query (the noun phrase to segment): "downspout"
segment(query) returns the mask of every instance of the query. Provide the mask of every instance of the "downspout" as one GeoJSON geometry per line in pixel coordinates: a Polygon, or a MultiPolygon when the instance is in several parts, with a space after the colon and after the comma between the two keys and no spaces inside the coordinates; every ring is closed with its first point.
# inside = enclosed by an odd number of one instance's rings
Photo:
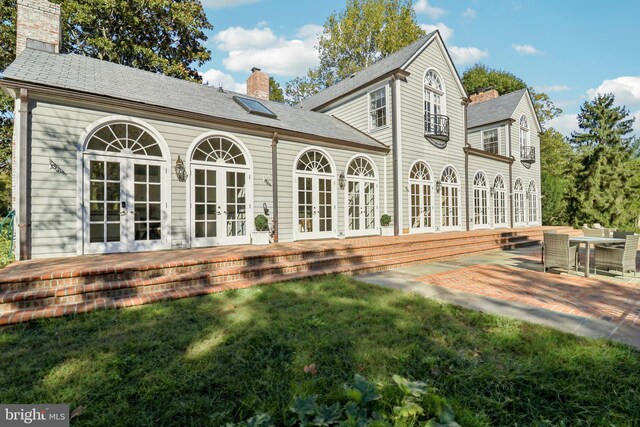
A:
{"type": "Polygon", "coordinates": [[[30,187],[29,183],[30,179],[29,160],[30,151],[28,141],[29,122],[28,93],[27,89],[20,89],[18,114],[19,113],[17,126],[18,132],[19,174],[19,184],[18,189],[19,195],[18,208],[19,258],[21,260],[31,259],[31,242],[30,205],[30,187]]]}
{"type": "MultiPolygon", "coordinates": [[[[468,150],[464,150],[465,152],[465,201],[466,223],[466,231],[470,231],[470,219],[469,196],[469,157],[468,150]]],[[[464,119],[463,118],[464,134],[464,144],[465,148],[470,146],[468,140],[468,136],[467,109],[469,102],[469,98],[462,98],[463,111],[464,119]]]]}
{"type": "Polygon", "coordinates": [[[398,113],[399,109],[396,83],[398,80],[394,74],[391,79],[392,107],[392,125],[393,169],[394,221],[394,235],[399,236],[401,233],[400,225],[401,219],[401,202],[402,194],[400,172],[399,134],[398,117],[398,113]]]}
{"type": "Polygon", "coordinates": [[[274,229],[273,242],[277,244],[279,235],[278,230],[278,174],[277,151],[277,145],[279,140],[277,132],[273,133],[271,148],[272,160],[272,187],[273,209],[273,225],[274,229]]]}
{"type": "Polygon", "coordinates": [[[511,126],[514,121],[512,118],[508,123],[507,132],[507,139],[509,155],[513,160],[513,162],[509,163],[509,191],[510,217],[510,228],[514,228],[514,208],[513,185],[513,163],[516,161],[512,154],[511,126]]]}

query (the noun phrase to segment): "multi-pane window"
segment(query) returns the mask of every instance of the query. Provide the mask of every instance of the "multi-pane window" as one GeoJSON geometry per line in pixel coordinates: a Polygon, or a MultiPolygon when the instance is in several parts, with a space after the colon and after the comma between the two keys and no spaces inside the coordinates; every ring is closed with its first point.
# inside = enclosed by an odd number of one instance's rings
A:
{"type": "Polygon", "coordinates": [[[529,129],[528,122],[526,116],[522,115],[520,119],[520,144],[522,148],[527,147],[529,147],[530,143],[529,142],[529,129]]]}
{"type": "Polygon", "coordinates": [[[488,130],[482,132],[483,142],[483,149],[488,152],[496,154],[499,154],[499,150],[498,129],[492,129],[488,130]]]}
{"type": "Polygon", "coordinates": [[[370,93],[370,103],[371,125],[371,130],[386,126],[387,122],[386,91],[384,87],[380,89],[370,93]]]}

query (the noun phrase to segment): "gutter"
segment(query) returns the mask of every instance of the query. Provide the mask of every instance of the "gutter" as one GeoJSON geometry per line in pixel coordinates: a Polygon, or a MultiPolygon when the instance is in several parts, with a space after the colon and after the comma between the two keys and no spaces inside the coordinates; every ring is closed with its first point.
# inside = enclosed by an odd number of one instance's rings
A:
{"type": "Polygon", "coordinates": [[[400,229],[401,207],[402,191],[401,187],[400,166],[400,162],[401,156],[399,144],[400,144],[398,117],[399,106],[398,97],[398,91],[396,85],[398,80],[394,74],[391,78],[392,115],[392,143],[393,149],[392,153],[393,161],[393,179],[392,179],[394,191],[394,235],[399,236],[402,230],[400,229]]]}
{"type": "Polygon", "coordinates": [[[278,230],[278,179],[277,170],[278,172],[277,153],[278,135],[275,131],[273,134],[271,147],[272,159],[272,187],[273,209],[273,225],[274,229],[273,242],[277,244],[279,235],[278,230]]]}
{"type": "Polygon", "coordinates": [[[513,185],[513,163],[516,161],[512,154],[512,150],[511,129],[512,125],[516,120],[511,119],[507,126],[507,132],[508,152],[509,156],[513,161],[509,165],[509,191],[510,217],[510,228],[514,228],[514,208],[513,185]]]}
{"type": "Polygon", "coordinates": [[[28,133],[29,131],[29,94],[27,89],[20,89],[19,98],[18,116],[14,125],[17,127],[18,137],[17,144],[19,158],[18,161],[18,211],[18,240],[19,238],[18,257],[19,260],[31,259],[31,233],[30,210],[30,179],[31,175],[29,165],[30,150],[28,133]]]}
{"type": "Polygon", "coordinates": [[[469,184],[469,151],[471,148],[468,141],[467,116],[467,110],[470,99],[466,97],[462,98],[461,102],[463,106],[463,113],[464,117],[463,121],[464,137],[464,146],[463,150],[465,154],[465,210],[466,214],[465,218],[466,226],[466,231],[470,231],[470,210],[469,201],[470,197],[469,193],[470,189],[469,184]]]}

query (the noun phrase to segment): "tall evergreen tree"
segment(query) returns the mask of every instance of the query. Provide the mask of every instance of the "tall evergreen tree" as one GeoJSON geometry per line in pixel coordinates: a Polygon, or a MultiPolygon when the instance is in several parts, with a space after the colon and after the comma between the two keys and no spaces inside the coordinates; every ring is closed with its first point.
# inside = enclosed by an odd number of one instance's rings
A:
{"type": "Polygon", "coordinates": [[[285,91],[289,102],[296,103],[347,77],[415,41],[425,33],[417,23],[411,0],[348,0],[345,9],[339,13],[335,12],[326,19],[319,43],[320,64],[317,68],[309,70],[305,77],[299,77],[287,83],[285,91]]]}
{"type": "Polygon", "coordinates": [[[273,77],[269,77],[269,99],[272,101],[281,102],[281,103],[285,101],[284,94],[281,86],[273,77]]]}
{"type": "Polygon", "coordinates": [[[582,106],[578,118],[579,131],[572,133],[570,141],[577,153],[574,163],[575,188],[570,197],[570,217],[574,225],[597,222],[607,226],[625,228],[634,227],[639,213],[637,200],[640,195],[637,179],[637,169],[634,157],[638,147],[638,141],[632,137],[634,118],[630,118],[627,108],[614,105],[615,99],[613,94],[598,95],[593,100],[585,102],[582,106]]]}

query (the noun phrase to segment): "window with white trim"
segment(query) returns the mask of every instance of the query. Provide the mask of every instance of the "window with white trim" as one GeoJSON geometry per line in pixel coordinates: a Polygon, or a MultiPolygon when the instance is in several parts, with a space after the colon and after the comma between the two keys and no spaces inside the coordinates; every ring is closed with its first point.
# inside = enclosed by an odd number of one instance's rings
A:
{"type": "Polygon", "coordinates": [[[498,129],[492,129],[488,130],[482,131],[483,150],[492,153],[496,154],[500,154],[499,151],[499,144],[498,129]]]}
{"type": "Polygon", "coordinates": [[[522,115],[520,119],[520,146],[523,147],[528,147],[530,146],[528,121],[525,115],[522,115]]]}
{"type": "Polygon", "coordinates": [[[373,130],[386,126],[387,122],[387,109],[386,94],[386,90],[384,87],[375,91],[374,91],[369,94],[370,106],[370,129],[373,130]]]}

